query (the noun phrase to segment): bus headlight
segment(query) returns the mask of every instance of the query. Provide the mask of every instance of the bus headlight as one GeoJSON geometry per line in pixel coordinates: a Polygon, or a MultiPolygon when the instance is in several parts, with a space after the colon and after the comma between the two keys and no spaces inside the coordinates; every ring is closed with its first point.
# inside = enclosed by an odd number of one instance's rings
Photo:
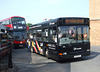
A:
{"type": "Polygon", "coordinates": [[[18,27],[14,26],[14,30],[15,29],[18,27]]]}
{"type": "Polygon", "coordinates": [[[64,52],[63,55],[67,55],[67,52],[64,52]]]}
{"type": "Polygon", "coordinates": [[[63,48],[66,48],[66,46],[63,46],[63,48]]]}
{"type": "Polygon", "coordinates": [[[90,51],[90,49],[85,50],[88,51],[90,51]]]}

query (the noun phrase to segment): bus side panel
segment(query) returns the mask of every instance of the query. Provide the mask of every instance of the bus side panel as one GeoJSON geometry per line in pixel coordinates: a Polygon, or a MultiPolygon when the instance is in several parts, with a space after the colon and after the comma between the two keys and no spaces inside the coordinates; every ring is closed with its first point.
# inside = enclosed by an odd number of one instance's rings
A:
{"type": "Polygon", "coordinates": [[[49,58],[51,58],[57,60],[59,59],[58,52],[57,48],[56,43],[41,42],[39,40],[38,42],[40,49],[39,54],[46,56],[46,50],[48,49],[49,58]]]}
{"type": "Polygon", "coordinates": [[[47,46],[46,48],[47,42],[35,41],[32,40],[32,47],[34,52],[42,55],[45,55],[45,53],[47,46]]]}
{"type": "Polygon", "coordinates": [[[31,52],[38,53],[39,53],[39,49],[38,51],[36,44],[36,41],[31,40],[31,49],[30,47],[31,51],[31,52]]]}

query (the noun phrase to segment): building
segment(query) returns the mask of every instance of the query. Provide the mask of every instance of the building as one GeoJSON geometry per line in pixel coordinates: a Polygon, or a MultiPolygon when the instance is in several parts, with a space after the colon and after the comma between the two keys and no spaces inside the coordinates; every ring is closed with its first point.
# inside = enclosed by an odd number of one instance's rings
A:
{"type": "Polygon", "coordinates": [[[100,0],[89,0],[89,10],[90,24],[90,37],[91,45],[100,45],[100,0]]]}

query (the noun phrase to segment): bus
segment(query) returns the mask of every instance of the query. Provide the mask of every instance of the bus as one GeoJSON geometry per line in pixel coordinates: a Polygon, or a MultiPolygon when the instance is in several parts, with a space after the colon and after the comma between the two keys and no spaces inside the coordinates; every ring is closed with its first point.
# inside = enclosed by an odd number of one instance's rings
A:
{"type": "Polygon", "coordinates": [[[56,60],[59,61],[67,59],[79,58],[90,55],[90,45],[89,34],[90,30],[89,32],[90,27],[89,22],[89,18],[75,17],[60,17],[62,18],[51,19],[53,20],[43,22],[29,26],[29,36],[31,40],[29,41],[30,51],[33,52],[46,56],[47,58],[51,58],[56,60]]]}
{"type": "Polygon", "coordinates": [[[27,37],[26,32],[27,30],[26,25],[25,18],[18,16],[14,16],[1,20],[1,25],[3,25],[10,29],[10,34],[13,36],[14,40],[14,48],[25,47],[26,47],[26,43],[27,37]]]}

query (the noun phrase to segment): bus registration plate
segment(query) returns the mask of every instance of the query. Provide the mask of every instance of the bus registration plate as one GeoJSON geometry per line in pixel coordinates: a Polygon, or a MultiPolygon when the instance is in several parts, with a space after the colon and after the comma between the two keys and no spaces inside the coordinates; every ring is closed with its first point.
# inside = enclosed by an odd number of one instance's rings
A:
{"type": "Polygon", "coordinates": [[[23,47],[23,45],[19,45],[19,47],[23,47]]]}
{"type": "Polygon", "coordinates": [[[82,56],[80,55],[75,55],[74,58],[80,58],[82,56]]]}

